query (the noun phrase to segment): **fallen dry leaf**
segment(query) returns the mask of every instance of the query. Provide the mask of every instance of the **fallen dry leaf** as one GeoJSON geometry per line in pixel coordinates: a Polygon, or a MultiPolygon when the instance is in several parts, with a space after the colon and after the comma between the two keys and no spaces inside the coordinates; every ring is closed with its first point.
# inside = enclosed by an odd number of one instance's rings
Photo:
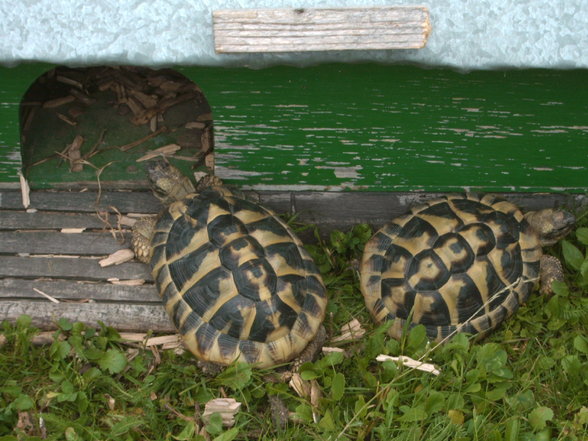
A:
{"type": "Polygon", "coordinates": [[[332,338],[331,341],[333,343],[347,341],[357,340],[361,338],[365,334],[365,330],[357,319],[354,319],[349,322],[341,327],[341,334],[332,338]]]}
{"type": "Polygon", "coordinates": [[[230,427],[234,425],[236,412],[237,414],[240,409],[241,403],[232,398],[217,398],[206,403],[204,412],[202,418],[205,423],[209,421],[211,414],[218,413],[222,416],[223,425],[230,427]]]}

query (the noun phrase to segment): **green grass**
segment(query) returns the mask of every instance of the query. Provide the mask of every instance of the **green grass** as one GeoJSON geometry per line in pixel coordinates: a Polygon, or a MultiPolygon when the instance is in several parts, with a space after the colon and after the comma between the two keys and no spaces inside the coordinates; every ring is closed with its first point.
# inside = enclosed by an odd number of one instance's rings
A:
{"type": "Polygon", "coordinates": [[[33,346],[30,339],[37,332],[23,316],[15,326],[4,322],[2,332],[8,341],[0,350],[0,440],[204,440],[229,441],[235,439],[339,440],[474,441],[588,440],[588,220],[584,214],[576,231],[551,251],[565,260],[567,281],[556,286],[556,294],[548,298],[535,293],[513,318],[482,342],[474,343],[462,334],[436,349],[428,344],[422,327],[415,327],[402,342],[386,338],[386,327],[374,327],[363,305],[354,268],[371,230],[361,225],[346,233],[337,232],[309,247],[321,269],[331,297],[325,324],[331,335],[352,318],[358,318],[368,332],[361,340],[343,345],[347,354],[331,353],[301,367],[304,380],[316,382],[323,394],[316,406],[295,394],[286,384],[268,380],[273,371],[253,370],[245,365],[233,365],[215,378],[203,377],[189,354],[177,355],[172,351],[157,352],[124,344],[115,330],[105,327],[94,329],[60,320],[53,345],[33,346]],[[243,404],[234,428],[223,428],[217,415],[204,425],[200,416],[208,399],[229,395],[243,404]],[[434,363],[442,372],[439,376],[403,367],[392,362],[376,363],[375,356],[381,354],[404,355],[434,363]],[[279,396],[293,415],[287,426],[279,429],[272,419],[268,397],[279,396]]]}

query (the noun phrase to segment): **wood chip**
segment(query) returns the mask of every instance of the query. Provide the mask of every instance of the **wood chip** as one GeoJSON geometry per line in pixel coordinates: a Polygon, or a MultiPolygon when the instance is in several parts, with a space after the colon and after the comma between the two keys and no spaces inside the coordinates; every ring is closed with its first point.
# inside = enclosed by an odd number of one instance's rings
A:
{"type": "Polygon", "coordinates": [[[57,117],[68,124],[72,126],[77,126],[78,122],[71,119],[65,115],[61,113],[57,113],[57,117]]]}
{"type": "Polygon", "coordinates": [[[149,160],[155,158],[159,156],[168,156],[172,155],[176,152],[182,148],[177,144],[169,144],[156,149],[149,152],[143,156],[137,159],[136,162],[141,162],[149,160]]]}
{"type": "Polygon", "coordinates": [[[18,172],[20,183],[21,192],[22,200],[23,207],[26,209],[29,207],[30,203],[30,188],[28,184],[28,182],[20,170],[18,172]]]}
{"type": "Polygon", "coordinates": [[[77,234],[82,233],[86,229],[83,227],[79,228],[63,228],[59,231],[62,233],[69,234],[77,234]]]}
{"type": "Polygon", "coordinates": [[[44,102],[43,107],[44,108],[55,108],[72,102],[75,101],[75,97],[71,95],[66,96],[54,99],[44,102]]]}
{"type": "Polygon", "coordinates": [[[129,249],[121,249],[111,254],[106,258],[103,259],[98,262],[101,267],[105,267],[113,265],[118,265],[122,263],[128,262],[134,258],[134,252],[129,249]]]}
{"type": "Polygon", "coordinates": [[[148,95],[140,91],[136,90],[130,90],[128,93],[131,95],[145,108],[155,107],[157,104],[157,99],[150,95],[148,95]]]}
{"type": "Polygon", "coordinates": [[[81,162],[81,147],[85,141],[83,137],[77,134],[76,136],[70,145],[68,146],[65,154],[70,163],[70,171],[75,172],[79,172],[83,170],[83,165],[81,162]]]}
{"type": "Polygon", "coordinates": [[[56,81],[61,82],[61,83],[73,86],[81,90],[84,88],[82,83],[76,80],[69,77],[67,77],[63,75],[58,75],[55,77],[56,81]]]}
{"type": "Polygon", "coordinates": [[[75,99],[76,99],[86,105],[92,105],[95,101],[95,100],[84,93],[75,89],[71,89],[69,93],[75,97],[75,99]]]}
{"type": "Polygon", "coordinates": [[[154,132],[149,134],[144,137],[125,145],[118,147],[119,150],[123,151],[127,151],[157,136],[167,130],[165,127],[161,127],[161,128],[154,132]]]}
{"type": "Polygon", "coordinates": [[[439,375],[440,371],[432,364],[422,362],[411,358],[407,356],[403,356],[395,357],[382,354],[376,357],[376,360],[380,362],[391,361],[398,362],[403,365],[413,369],[419,370],[430,373],[434,375],[439,375]]]}
{"type": "Polygon", "coordinates": [[[231,398],[217,398],[206,403],[204,412],[202,418],[206,424],[209,420],[211,415],[218,412],[222,418],[223,425],[229,427],[234,425],[235,421],[235,415],[240,411],[241,403],[231,398]]]}
{"type": "Polygon", "coordinates": [[[341,334],[331,339],[331,343],[346,341],[351,341],[360,339],[365,333],[365,330],[357,319],[354,319],[341,327],[341,334]]]}
{"type": "Polygon", "coordinates": [[[205,127],[205,123],[201,122],[187,122],[184,127],[187,129],[202,129],[205,127]]]}
{"type": "Polygon", "coordinates": [[[121,280],[117,278],[111,278],[107,279],[107,281],[115,285],[134,286],[140,286],[145,284],[145,280],[143,279],[137,279],[121,280]]]}

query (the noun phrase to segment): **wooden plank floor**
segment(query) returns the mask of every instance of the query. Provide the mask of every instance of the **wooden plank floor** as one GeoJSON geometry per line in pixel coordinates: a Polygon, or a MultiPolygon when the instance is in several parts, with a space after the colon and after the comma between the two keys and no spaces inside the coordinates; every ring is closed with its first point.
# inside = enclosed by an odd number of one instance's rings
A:
{"type": "MultiPolygon", "coordinates": [[[[112,252],[128,247],[130,231],[129,219],[138,214],[155,213],[162,207],[149,192],[110,191],[102,193],[98,205],[96,192],[31,192],[31,205],[27,211],[22,206],[20,191],[0,191],[0,320],[14,320],[22,314],[31,315],[34,325],[44,329],[53,329],[57,320],[63,317],[73,321],[81,321],[93,326],[100,322],[122,331],[137,331],[174,332],[173,327],[161,305],[150,274],[146,265],[133,261],[110,267],[102,268],[97,262],[112,252]],[[57,299],[61,303],[52,303],[41,292],[57,299]],[[123,284],[137,280],[145,281],[137,286],[123,284]],[[84,230],[76,233],[63,232],[63,228],[84,230]]],[[[298,212],[300,221],[317,224],[322,232],[326,233],[334,228],[346,230],[356,223],[367,222],[377,228],[393,217],[403,213],[411,206],[433,195],[421,193],[368,193],[322,192],[294,193],[265,192],[248,195],[280,213],[298,212]]],[[[569,196],[512,194],[507,197],[527,210],[553,206],[588,207],[588,197],[583,195],[569,196]]]]}

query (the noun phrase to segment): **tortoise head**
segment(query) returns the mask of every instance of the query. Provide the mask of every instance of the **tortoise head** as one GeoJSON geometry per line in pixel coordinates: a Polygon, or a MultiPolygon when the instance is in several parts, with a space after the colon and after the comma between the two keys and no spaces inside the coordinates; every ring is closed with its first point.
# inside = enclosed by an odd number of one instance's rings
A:
{"type": "Polygon", "coordinates": [[[574,227],[576,220],[572,214],[564,210],[548,209],[544,209],[528,213],[525,217],[532,228],[537,234],[542,246],[546,246],[553,245],[568,234],[574,227]]]}
{"type": "Polygon", "coordinates": [[[148,176],[152,186],[155,196],[165,203],[169,203],[184,199],[188,194],[196,192],[194,186],[189,178],[181,173],[181,171],[164,160],[157,160],[148,164],[147,168],[148,176]]]}

